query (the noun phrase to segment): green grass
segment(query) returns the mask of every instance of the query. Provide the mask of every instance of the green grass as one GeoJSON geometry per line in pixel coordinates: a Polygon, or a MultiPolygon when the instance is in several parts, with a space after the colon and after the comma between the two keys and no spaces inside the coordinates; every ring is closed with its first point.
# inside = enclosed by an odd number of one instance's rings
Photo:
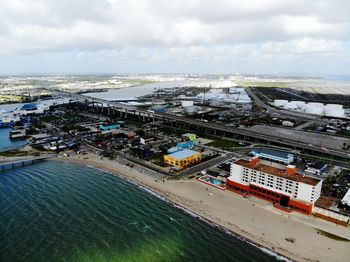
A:
{"type": "Polygon", "coordinates": [[[61,119],[61,118],[57,116],[52,115],[50,116],[45,116],[40,119],[44,122],[45,122],[49,123],[57,120],[61,119]]]}
{"type": "Polygon", "coordinates": [[[72,130],[75,130],[79,132],[87,131],[88,129],[79,125],[67,125],[69,126],[64,126],[62,129],[63,131],[68,132],[72,130]]]}
{"type": "Polygon", "coordinates": [[[0,103],[15,102],[21,102],[22,100],[22,96],[16,95],[0,95],[0,103]]]}
{"type": "Polygon", "coordinates": [[[6,151],[0,152],[0,156],[10,157],[17,156],[27,156],[28,154],[28,152],[24,151],[14,150],[10,150],[12,151],[6,151]]]}
{"type": "Polygon", "coordinates": [[[342,130],[337,134],[340,136],[346,137],[350,138],[350,131],[342,130]]]}
{"type": "Polygon", "coordinates": [[[223,148],[227,148],[236,147],[240,146],[239,143],[238,143],[234,141],[227,140],[221,139],[215,139],[215,140],[211,142],[208,144],[207,145],[209,146],[223,148]]]}

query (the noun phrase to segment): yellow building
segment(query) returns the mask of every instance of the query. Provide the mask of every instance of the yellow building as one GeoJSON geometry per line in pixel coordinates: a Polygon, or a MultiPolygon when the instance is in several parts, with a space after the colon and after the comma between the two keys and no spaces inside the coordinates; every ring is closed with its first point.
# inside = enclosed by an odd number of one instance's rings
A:
{"type": "Polygon", "coordinates": [[[185,149],[180,151],[167,155],[164,156],[164,162],[169,165],[181,170],[185,167],[189,165],[194,164],[200,161],[201,159],[201,154],[198,152],[193,150],[185,149]]]}

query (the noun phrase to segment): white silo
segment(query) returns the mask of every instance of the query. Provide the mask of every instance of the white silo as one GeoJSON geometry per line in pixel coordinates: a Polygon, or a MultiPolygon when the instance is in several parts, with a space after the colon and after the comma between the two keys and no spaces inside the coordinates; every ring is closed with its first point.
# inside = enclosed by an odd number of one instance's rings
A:
{"type": "Polygon", "coordinates": [[[288,103],[288,100],[276,99],[278,100],[274,100],[274,105],[277,107],[283,107],[284,105],[284,104],[288,103]]]}
{"type": "Polygon", "coordinates": [[[285,109],[292,110],[296,110],[298,107],[295,103],[291,102],[284,104],[283,107],[285,109]]]}
{"type": "Polygon", "coordinates": [[[343,109],[343,105],[337,104],[326,104],[325,106],[326,108],[339,109],[343,109]]]}
{"type": "Polygon", "coordinates": [[[231,94],[238,93],[237,90],[237,88],[235,87],[230,87],[229,90],[230,95],[231,94]]]}
{"type": "Polygon", "coordinates": [[[198,112],[198,108],[194,106],[188,106],[184,108],[185,114],[190,115],[194,114],[198,112]]]}
{"type": "Polygon", "coordinates": [[[315,102],[311,102],[307,104],[314,106],[315,107],[322,107],[322,109],[324,105],[322,104],[324,103],[315,102]]]}
{"type": "Polygon", "coordinates": [[[345,116],[345,111],[344,109],[340,109],[329,107],[325,107],[325,115],[329,117],[339,117],[341,118],[345,116]]]}
{"type": "Polygon", "coordinates": [[[192,100],[183,100],[185,101],[181,101],[181,106],[183,107],[187,107],[195,105],[194,104],[192,100]]]}
{"type": "Polygon", "coordinates": [[[223,105],[223,100],[220,99],[216,97],[214,98],[212,98],[208,99],[209,105],[212,106],[219,107],[223,105]]]}
{"type": "Polygon", "coordinates": [[[302,109],[305,104],[305,102],[303,101],[290,101],[297,105],[298,108],[301,109],[302,109]]]}
{"type": "Polygon", "coordinates": [[[305,105],[305,113],[310,114],[318,115],[322,115],[323,113],[323,106],[321,107],[322,106],[315,104],[317,105],[310,103],[309,103],[305,105]]]}

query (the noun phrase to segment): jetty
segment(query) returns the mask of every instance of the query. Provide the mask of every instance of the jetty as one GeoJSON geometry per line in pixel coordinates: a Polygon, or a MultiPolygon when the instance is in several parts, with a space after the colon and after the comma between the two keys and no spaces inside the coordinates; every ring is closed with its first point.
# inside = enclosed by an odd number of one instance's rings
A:
{"type": "Polygon", "coordinates": [[[56,155],[52,154],[53,155],[49,155],[38,157],[32,157],[30,158],[17,160],[5,162],[0,163],[0,172],[4,172],[8,170],[23,167],[29,165],[46,160],[50,158],[56,157],[56,155]]]}

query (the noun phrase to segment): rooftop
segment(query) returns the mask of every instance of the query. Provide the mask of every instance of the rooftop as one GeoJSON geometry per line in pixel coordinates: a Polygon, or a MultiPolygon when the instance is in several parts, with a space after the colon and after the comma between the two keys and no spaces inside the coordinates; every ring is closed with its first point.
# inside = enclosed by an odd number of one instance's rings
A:
{"type": "Polygon", "coordinates": [[[320,170],[325,168],[326,166],[326,164],[318,162],[316,163],[311,163],[313,164],[309,165],[309,168],[312,168],[320,170]]]}
{"type": "Polygon", "coordinates": [[[318,184],[321,180],[319,179],[314,178],[297,173],[292,174],[288,174],[285,169],[280,169],[275,167],[262,164],[258,162],[259,163],[253,163],[247,160],[246,160],[241,159],[234,162],[235,164],[265,173],[284,178],[290,180],[302,183],[308,184],[314,186],[318,184]]]}
{"type": "Polygon", "coordinates": [[[26,103],[25,105],[24,103],[20,109],[23,110],[33,110],[37,109],[37,105],[34,103],[26,103]]]}
{"type": "Polygon", "coordinates": [[[254,152],[260,154],[266,154],[271,155],[282,158],[286,158],[287,159],[291,154],[288,152],[271,149],[265,148],[263,149],[254,149],[250,152],[254,152]]]}
{"type": "Polygon", "coordinates": [[[169,156],[176,159],[176,160],[180,160],[194,155],[197,154],[199,154],[199,152],[193,150],[187,149],[185,149],[171,154],[169,155],[167,156],[169,156]]]}

